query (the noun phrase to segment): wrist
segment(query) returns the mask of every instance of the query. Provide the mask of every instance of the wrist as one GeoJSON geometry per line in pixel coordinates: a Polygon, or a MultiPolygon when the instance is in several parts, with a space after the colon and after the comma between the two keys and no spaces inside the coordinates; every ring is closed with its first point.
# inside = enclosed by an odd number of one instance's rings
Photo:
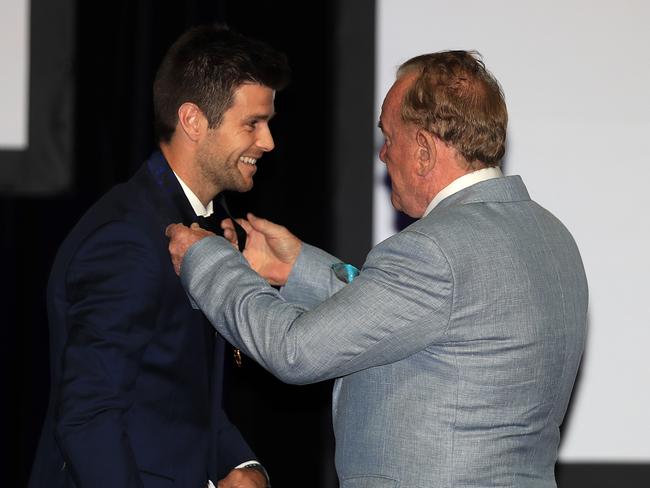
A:
{"type": "Polygon", "coordinates": [[[265,488],[271,488],[270,479],[266,470],[260,463],[256,462],[248,462],[235,468],[235,469],[250,472],[255,472],[260,474],[260,480],[263,481],[265,488]]]}

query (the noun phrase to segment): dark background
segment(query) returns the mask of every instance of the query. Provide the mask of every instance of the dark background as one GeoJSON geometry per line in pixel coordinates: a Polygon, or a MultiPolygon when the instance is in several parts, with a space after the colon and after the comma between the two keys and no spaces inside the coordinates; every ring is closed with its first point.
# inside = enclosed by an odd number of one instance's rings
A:
{"type": "MultiPolygon", "coordinates": [[[[189,26],[219,20],[241,32],[266,41],[287,54],[293,71],[293,83],[276,97],[276,115],[271,125],[277,148],[259,162],[255,188],[247,194],[230,195],[229,202],[235,215],[250,211],[289,226],[301,239],[319,246],[359,266],[371,244],[372,169],[374,150],[374,0],[312,2],[308,3],[222,0],[189,0],[185,1],[123,0],[86,2],[64,1],[73,10],[72,39],[72,100],[69,123],[71,147],[66,162],[69,175],[56,179],[66,184],[56,191],[22,192],[12,187],[0,187],[0,225],[2,229],[2,347],[3,395],[2,408],[4,452],[3,471],[9,474],[8,487],[25,487],[49,396],[48,341],[45,295],[48,272],[59,244],[84,211],[109,188],[131,176],[154,147],[151,117],[151,87],[155,70],[166,49],[189,26]]],[[[284,385],[245,357],[242,369],[230,366],[227,409],[269,471],[275,488],[305,487],[332,488],[337,486],[333,465],[333,441],[330,413],[331,382],[301,387],[284,385]]],[[[557,470],[559,487],[646,487],[650,476],[649,465],[560,465],[557,470]]],[[[57,34],[32,26],[32,53],[58,40],[57,34]]],[[[32,0],[33,16],[41,15],[41,25],[48,26],[47,8],[58,8],[63,1],[32,0]]],[[[47,87],[47,74],[35,80],[47,87]]],[[[33,124],[39,113],[29,112],[33,124]]],[[[42,75],[32,68],[32,77],[42,75]]]]}
{"type": "MultiPolygon", "coordinates": [[[[359,31],[359,25],[373,26],[372,2],[364,1],[347,8],[339,1],[304,4],[289,2],[187,0],[183,1],[116,0],[92,2],[68,2],[71,15],[73,91],[69,122],[71,149],[63,167],[39,168],[43,161],[20,162],[23,181],[0,188],[0,220],[4,261],[2,350],[4,397],[2,408],[5,473],[10,473],[8,486],[26,486],[49,396],[48,337],[45,296],[48,273],[59,244],[86,209],[112,186],[129,178],[155,147],[152,128],[151,88],[156,68],[169,45],[191,25],[222,20],[240,32],[266,41],[287,54],[293,73],[291,85],[276,97],[276,115],[271,125],[277,148],[259,162],[255,188],[250,193],[230,195],[229,204],[235,216],[250,211],[288,225],[302,239],[358,262],[370,248],[370,177],[359,187],[360,193],[346,191],[359,172],[353,166],[337,171],[345,163],[336,155],[345,150],[334,140],[342,130],[349,136],[366,126],[365,171],[372,171],[373,84],[366,82],[362,96],[337,89],[341,77],[336,65],[361,47],[372,48],[372,36],[359,31]],[[341,122],[340,110],[366,103],[362,112],[369,121],[359,124],[347,113],[341,122]],[[56,171],[70,172],[56,181],[70,181],[59,190],[43,190],[56,171]],[[25,180],[39,172],[45,184],[34,190],[25,180]],[[347,227],[353,229],[353,235],[340,236],[347,227]],[[354,12],[360,8],[366,9],[360,20],[354,12]],[[349,205],[358,196],[363,202],[349,205]],[[354,40],[361,32],[363,41],[354,40]]],[[[275,487],[336,487],[330,410],[331,382],[301,387],[282,384],[246,357],[242,369],[229,367],[228,411],[270,473],[275,487]]],[[[47,44],[57,42],[60,31],[48,29],[48,19],[60,18],[44,0],[32,0],[32,62],[39,55],[39,67],[47,63],[47,44]]],[[[47,76],[37,67],[30,72],[38,83],[30,88],[32,98],[49,86],[47,76]]],[[[374,63],[371,54],[353,62],[352,71],[374,63]]],[[[48,116],[31,110],[32,124],[48,116]]],[[[357,142],[347,153],[348,159],[359,153],[357,142]]],[[[38,145],[38,135],[30,134],[30,144],[38,145]]],[[[60,130],[62,124],[53,122],[50,130],[60,130]]]]}

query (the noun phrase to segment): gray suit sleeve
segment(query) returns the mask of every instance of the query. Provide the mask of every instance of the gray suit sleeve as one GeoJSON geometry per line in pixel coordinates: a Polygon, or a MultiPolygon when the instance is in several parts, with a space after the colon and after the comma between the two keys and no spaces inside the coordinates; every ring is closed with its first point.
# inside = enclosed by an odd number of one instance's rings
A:
{"type": "Polygon", "coordinates": [[[330,297],[337,291],[346,285],[334,275],[331,269],[331,265],[341,261],[337,258],[316,247],[303,243],[300,255],[293,267],[286,284],[281,288],[280,292],[283,298],[292,303],[301,305],[307,309],[313,308],[330,297]]]}
{"type": "MultiPolygon", "coordinates": [[[[215,327],[225,338],[283,381],[291,383],[310,383],[341,376],[371,367],[395,362],[420,351],[443,336],[448,325],[453,289],[452,277],[447,260],[432,240],[417,232],[403,232],[381,243],[371,251],[358,277],[350,284],[342,287],[328,299],[310,310],[303,304],[290,303],[248,267],[244,259],[221,237],[206,238],[190,248],[183,261],[181,277],[184,286],[215,327]]],[[[330,290],[329,285],[320,290],[330,290]]]]}

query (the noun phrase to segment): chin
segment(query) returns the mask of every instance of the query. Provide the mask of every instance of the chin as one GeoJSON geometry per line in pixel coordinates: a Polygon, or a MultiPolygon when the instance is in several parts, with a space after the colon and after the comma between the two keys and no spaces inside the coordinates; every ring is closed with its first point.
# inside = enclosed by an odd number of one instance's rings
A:
{"type": "Polygon", "coordinates": [[[391,195],[391,203],[394,209],[398,211],[403,212],[403,210],[400,203],[398,198],[396,197],[394,193],[392,194],[391,195]]]}
{"type": "Polygon", "coordinates": [[[254,183],[252,179],[251,180],[245,181],[240,185],[239,186],[238,191],[241,192],[247,192],[251,190],[254,186],[254,183]]]}
{"type": "Polygon", "coordinates": [[[244,179],[239,179],[235,181],[230,181],[229,185],[222,186],[222,190],[234,192],[246,192],[252,189],[254,185],[252,180],[244,179]]]}

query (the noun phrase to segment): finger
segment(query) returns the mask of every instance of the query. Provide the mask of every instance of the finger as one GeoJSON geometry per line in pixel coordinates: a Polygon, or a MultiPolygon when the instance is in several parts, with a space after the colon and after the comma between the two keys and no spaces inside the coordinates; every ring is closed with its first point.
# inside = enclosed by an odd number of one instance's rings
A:
{"type": "Polygon", "coordinates": [[[165,234],[168,238],[172,238],[172,236],[176,231],[179,226],[182,226],[182,224],[173,223],[168,225],[165,230],[165,234]]]}
{"type": "Polygon", "coordinates": [[[249,222],[248,220],[239,218],[241,219],[237,219],[238,224],[242,226],[248,235],[253,229],[253,228],[249,222]]]}
{"type": "Polygon", "coordinates": [[[202,229],[198,223],[195,222],[190,225],[191,230],[192,229],[202,229]]]}
{"type": "Polygon", "coordinates": [[[225,231],[227,229],[234,229],[234,224],[231,218],[225,218],[227,219],[223,219],[220,223],[220,227],[225,231]]]}
{"type": "Polygon", "coordinates": [[[176,247],[171,239],[168,245],[168,253],[169,251],[171,261],[175,272],[178,274],[178,271],[179,265],[177,257],[175,253],[175,247],[176,247]]]}
{"type": "Polygon", "coordinates": [[[264,233],[269,231],[269,227],[273,225],[270,221],[266,220],[267,219],[260,218],[249,212],[247,215],[248,220],[253,228],[258,231],[264,233]]]}
{"type": "MultiPolygon", "coordinates": [[[[230,229],[235,230],[235,225],[232,218],[227,218],[222,220],[220,225],[223,230],[230,229]]],[[[252,230],[253,230],[247,220],[240,218],[234,220],[245,230],[247,234],[252,230]]]]}
{"type": "Polygon", "coordinates": [[[265,235],[270,237],[277,236],[282,236],[284,233],[289,233],[283,226],[276,224],[266,219],[260,218],[251,213],[247,216],[253,228],[257,231],[265,235]]]}
{"type": "Polygon", "coordinates": [[[226,228],[223,232],[223,236],[232,244],[236,246],[238,241],[237,236],[235,230],[230,228],[226,228]]]}

